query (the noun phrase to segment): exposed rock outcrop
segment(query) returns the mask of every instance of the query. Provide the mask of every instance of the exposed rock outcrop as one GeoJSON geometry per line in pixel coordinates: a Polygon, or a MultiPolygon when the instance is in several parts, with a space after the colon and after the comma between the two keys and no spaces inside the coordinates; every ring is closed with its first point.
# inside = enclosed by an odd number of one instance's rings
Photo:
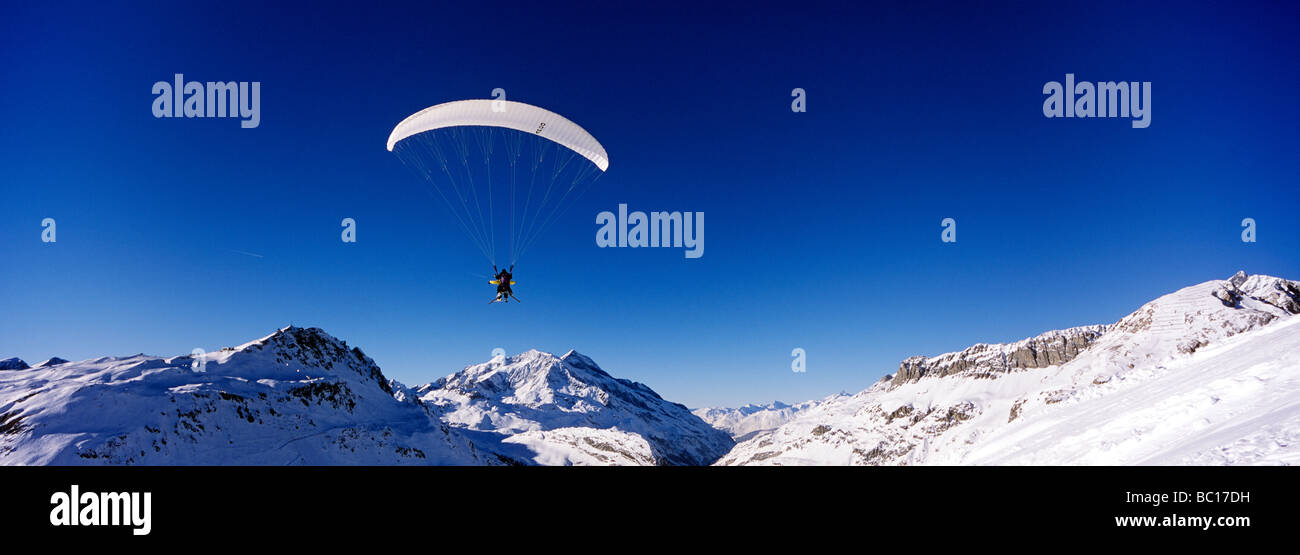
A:
{"type": "Polygon", "coordinates": [[[1093,325],[1053,331],[1031,338],[1008,344],[977,344],[959,352],[947,353],[935,357],[915,356],[904,360],[890,382],[895,386],[925,377],[940,377],[958,374],[972,375],[976,377],[990,377],[994,374],[1059,365],[1069,361],[1085,350],[1106,331],[1107,325],[1093,325]]]}

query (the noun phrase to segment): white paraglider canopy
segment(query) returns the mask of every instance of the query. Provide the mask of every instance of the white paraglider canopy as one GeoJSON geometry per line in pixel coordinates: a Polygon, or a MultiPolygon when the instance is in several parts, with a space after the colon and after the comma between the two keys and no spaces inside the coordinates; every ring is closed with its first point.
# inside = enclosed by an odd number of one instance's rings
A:
{"type": "Polygon", "coordinates": [[[565,117],[539,107],[518,102],[493,99],[472,99],[437,104],[407,117],[394,128],[387,141],[387,148],[431,186],[458,224],[492,265],[497,266],[498,256],[505,249],[510,264],[514,264],[560,215],[581,197],[610,166],[606,150],[592,135],[565,117]]]}
{"type": "Polygon", "coordinates": [[[544,137],[573,151],[594,163],[601,171],[607,170],[609,163],[606,151],[596,139],[581,127],[566,118],[548,110],[521,102],[486,99],[472,99],[439,104],[425,109],[406,118],[395,127],[387,141],[387,150],[392,151],[398,142],[413,135],[437,129],[461,126],[482,126],[507,128],[544,137]]]}

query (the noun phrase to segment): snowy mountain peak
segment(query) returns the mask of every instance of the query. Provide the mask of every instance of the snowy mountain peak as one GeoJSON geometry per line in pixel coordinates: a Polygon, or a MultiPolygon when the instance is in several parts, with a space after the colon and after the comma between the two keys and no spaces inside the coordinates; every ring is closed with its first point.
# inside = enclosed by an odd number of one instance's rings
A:
{"type": "Polygon", "coordinates": [[[655,391],[640,383],[612,377],[588,357],[571,350],[562,357],[534,350],[513,356],[499,357],[485,363],[468,366],[464,370],[414,389],[423,401],[441,411],[443,419],[453,426],[487,434],[477,436],[481,448],[493,436],[499,444],[496,450],[504,457],[547,464],[644,464],[648,460],[658,464],[710,464],[733,445],[727,435],[707,425],[682,405],[663,400],[655,391]]]}
{"type": "Polygon", "coordinates": [[[1235,287],[1240,287],[1250,276],[1243,270],[1239,270],[1236,274],[1227,280],[1231,284],[1235,287]]]}
{"type": "Polygon", "coordinates": [[[572,349],[560,358],[567,363],[574,366],[581,367],[604,373],[604,371],[590,358],[572,349]]]}
{"type": "Polygon", "coordinates": [[[30,368],[22,359],[16,357],[7,358],[0,361],[0,370],[22,370],[30,368]]]}
{"type": "MultiPolygon", "coordinates": [[[[232,375],[243,375],[246,368],[260,378],[298,379],[328,376],[373,383],[388,394],[392,394],[393,390],[375,362],[358,348],[348,346],[346,342],[330,335],[319,328],[287,326],[265,337],[233,348],[227,347],[215,353],[208,353],[205,357],[208,366],[216,365],[232,375]]],[[[188,360],[189,356],[178,358],[188,360]]]]}
{"type": "Polygon", "coordinates": [[[43,368],[71,362],[67,360],[57,357],[52,357],[34,366],[36,368],[43,368]]]}

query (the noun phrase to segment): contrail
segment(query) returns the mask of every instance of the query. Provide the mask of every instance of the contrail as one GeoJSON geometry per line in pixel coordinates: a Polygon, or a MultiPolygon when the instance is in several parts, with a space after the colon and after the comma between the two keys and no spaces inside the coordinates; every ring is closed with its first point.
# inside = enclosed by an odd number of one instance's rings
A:
{"type": "Polygon", "coordinates": [[[249,252],[232,249],[226,249],[228,251],[248,256],[259,258],[264,258],[264,255],[249,252]]]}

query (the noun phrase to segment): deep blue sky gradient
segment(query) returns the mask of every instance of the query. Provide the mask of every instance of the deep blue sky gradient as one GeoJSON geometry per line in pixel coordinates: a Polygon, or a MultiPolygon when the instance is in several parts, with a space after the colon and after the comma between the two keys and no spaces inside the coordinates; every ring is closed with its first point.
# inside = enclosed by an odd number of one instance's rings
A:
{"type": "Polygon", "coordinates": [[[366,350],[391,377],[416,385],[489,358],[492,349],[565,351],[576,347],[615,375],[644,382],[669,399],[695,406],[812,398],[866,387],[906,357],[1023,338],[1049,329],[1115,321],[1157,295],[1241,270],[1300,278],[1297,177],[1300,9],[1296,3],[1094,2],[819,4],[802,2],[760,8],[749,2],[706,6],[597,3],[565,7],[356,4],[350,6],[156,3],[143,8],[8,5],[0,19],[0,232],[4,269],[0,274],[0,356],[81,358],[138,351],[167,356],[237,344],[290,324],[317,326],[366,350]],[[520,304],[489,306],[482,258],[441,207],[383,144],[394,124],[423,107],[450,100],[485,97],[495,88],[575,120],[603,142],[612,160],[610,171],[530,251],[518,270],[520,304]],[[262,126],[247,131],[230,119],[154,119],[150,86],[179,72],[194,80],[261,81],[262,126]],[[623,202],[635,209],[706,212],[705,256],[687,261],[679,249],[597,249],[594,216],[623,202]],[[1153,82],[1152,125],[1140,130],[1119,119],[1046,119],[1041,86],[1069,72],[1089,81],[1132,80],[1153,82]],[[958,243],[940,244],[940,219],[958,219],[958,243]],[[41,219],[58,220],[58,243],[40,243],[41,219]],[[339,221],[358,220],[358,243],[341,243],[339,221]],[[808,90],[808,113],[790,112],[790,90],[808,90]],[[1239,241],[1243,217],[1258,220],[1258,243],[1239,241]],[[790,372],[790,350],[808,351],[807,373],[790,372]]]}

